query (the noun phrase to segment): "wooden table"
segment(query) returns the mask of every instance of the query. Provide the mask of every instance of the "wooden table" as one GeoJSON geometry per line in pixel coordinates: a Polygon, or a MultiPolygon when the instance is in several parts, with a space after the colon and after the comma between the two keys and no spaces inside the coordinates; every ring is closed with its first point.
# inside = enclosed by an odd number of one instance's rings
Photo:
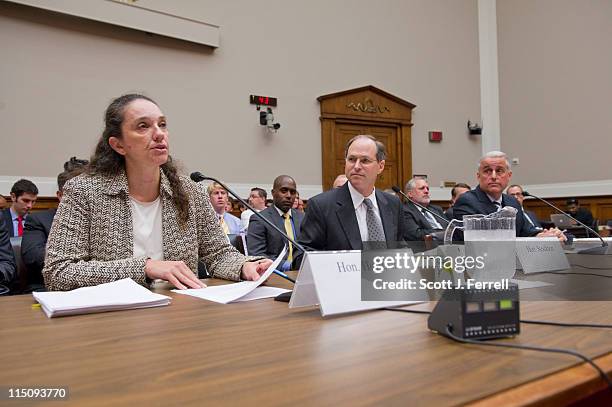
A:
{"type": "MultiPolygon", "coordinates": [[[[69,400],[51,405],[131,406],[176,405],[452,405],[471,403],[487,405],[562,405],[606,388],[595,371],[571,356],[458,344],[428,331],[426,327],[427,316],[382,310],[324,319],[316,308],[289,310],[287,304],[269,300],[223,305],[169,292],[165,286],[155,290],[173,296],[172,305],[165,307],[48,319],[40,309],[31,308],[32,296],[0,297],[2,327],[0,333],[0,386],[68,386],[69,400]]],[[[523,324],[521,335],[506,342],[573,349],[592,357],[608,373],[612,372],[612,336],[609,329],[563,328],[523,324]]],[[[546,302],[521,302],[521,318],[575,322],[612,323],[612,302],[546,302]]],[[[1,405],[27,405],[27,402],[0,401],[1,405]]],[[[433,304],[423,303],[414,308],[430,310],[433,304]]],[[[284,281],[273,277],[270,283],[282,286],[284,281]]]]}

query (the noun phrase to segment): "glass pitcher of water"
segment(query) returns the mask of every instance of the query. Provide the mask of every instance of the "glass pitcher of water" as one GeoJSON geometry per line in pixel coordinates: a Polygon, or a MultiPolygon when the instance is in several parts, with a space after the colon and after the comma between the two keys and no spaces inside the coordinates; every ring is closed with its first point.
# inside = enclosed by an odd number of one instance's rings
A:
{"type": "Polygon", "coordinates": [[[484,264],[483,268],[475,268],[470,271],[470,276],[477,281],[497,281],[512,278],[515,272],[516,264],[515,244],[516,238],[516,209],[508,206],[497,212],[487,215],[464,215],[463,221],[453,220],[448,226],[445,232],[445,244],[449,244],[456,229],[462,230],[464,235],[465,249],[465,255],[474,257],[481,256],[484,264]],[[459,226],[460,222],[464,226],[459,226]]]}

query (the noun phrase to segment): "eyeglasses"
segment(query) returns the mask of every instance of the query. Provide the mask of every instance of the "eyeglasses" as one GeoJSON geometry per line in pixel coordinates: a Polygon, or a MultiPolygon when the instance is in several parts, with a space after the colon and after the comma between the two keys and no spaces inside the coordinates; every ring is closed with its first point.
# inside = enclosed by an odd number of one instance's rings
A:
{"type": "Polygon", "coordinates": [[[377,162],[376,160],[369,157],[360,157],[350,156],[346,158],[346,161],[352,164],[356,164],[358,160],[362,165],[368,165],[377,162]]]}
{"type": "Polygon", "coordinates": [[[508,169],[503,167],[494,168],[488,167],[483,168],[480,172],[487,176],[492,176],[494,172],[497,176],[502,176],[508,173],[508,169]]]}

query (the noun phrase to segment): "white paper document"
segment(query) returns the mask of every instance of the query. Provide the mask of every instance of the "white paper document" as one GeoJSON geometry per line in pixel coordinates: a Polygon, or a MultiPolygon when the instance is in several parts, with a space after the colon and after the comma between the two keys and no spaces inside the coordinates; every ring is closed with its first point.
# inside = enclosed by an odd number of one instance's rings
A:
{"type": "Polygon", "coordinates": [[[273,272],[279,265],[283,259],[287,250],[287,246],[285,246],[279,255],[270,266],[263,275],[261,275],[257,281],[245,281],[232,284],[202,288],[201,289],[171,290],[176,293],[193,296],[199,298],[215,302],[226,304],[232,302],[253,300],[263,298],[275,297],[277,295],[291,290],[278,289],[272,290],[264,290],[275,287],[259,287],[273,272]]]}
{"type": "Polygon", "coordinates": [[[93,313],[109,311],[132,309],[163,306],[168,305],[171,301],[171,297],[154,293],[130,279],[130,278],[120,280],[91,287],[85,287],[65,292],[32,292],[34,299],[40,303],[43,310],[49,318],[59,316],[93,313]]]}
{"type": "Polygon", "coordinates": [[[292,291],[290,290],[276,287],[264,286],[260,286],[248,294],[237,299],[234,302],[250,301],[259,299],[272,298],[284,293],[292,291]]]}

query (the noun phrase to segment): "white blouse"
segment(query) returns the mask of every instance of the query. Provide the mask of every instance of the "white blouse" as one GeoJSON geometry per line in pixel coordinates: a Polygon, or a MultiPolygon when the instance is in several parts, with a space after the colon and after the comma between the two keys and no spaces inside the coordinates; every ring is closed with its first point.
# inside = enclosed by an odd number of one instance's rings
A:
{"type": "Polygon", "coordinates": [[[140,202],[130,196],[129,201],[132,215],[133,227],[133,253],[134,257],[140,257],[144,256],[156,260],[163,260],[162,215],[162,208],[161,201],[159,197],[153,202],[140,202]]]}

